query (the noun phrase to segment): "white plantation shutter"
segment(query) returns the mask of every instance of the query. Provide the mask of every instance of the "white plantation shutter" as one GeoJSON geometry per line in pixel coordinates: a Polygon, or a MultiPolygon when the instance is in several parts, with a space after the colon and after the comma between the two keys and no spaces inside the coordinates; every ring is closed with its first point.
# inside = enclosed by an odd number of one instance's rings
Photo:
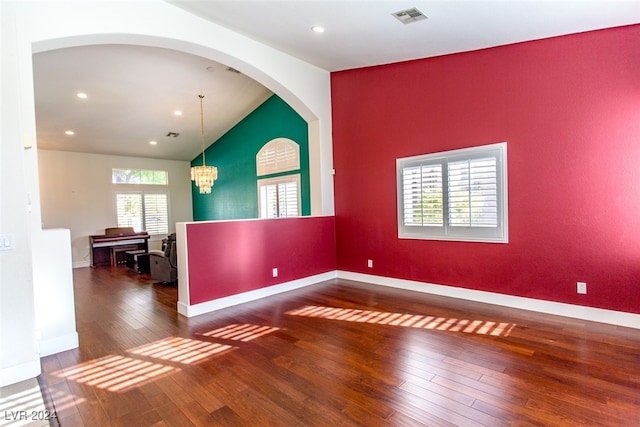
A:
{"type": "Polygon", "coordinates": [[[507,216],[506,143],[483,146],[407,158],[397,159],[398,189],[398,230],[400,238],[406,238],[501,242],[507,243],[508,239],[507,216]]]}
{"type": "Polygon", "coordinates": [[[168,234],[168,203],[167,194],[143,194],[144,205],[145,230],[150,234],[168,234]]]}
{"type": "Polygon", "coordinates": [[[116,220],[118,227],[133,227],[136,232],[146,231],[150,234],[168,234],[169,229],[168,224],[168,197],[166,193],[116,193],[116,220]]]}
{"type": "Polygon", "coordinates": [[[300,179],[300,175],[287,175],[287,176],[258,180],[260,209],[260,218],[292,217],[300,215],[300,199],[299,195],[300,179]]]}
{"type": "Polygon", "coordinates": [[[278,209],[277,186],[275,183],[270,185],[266,184],[260,187],[261,207],[261,218],[273,218],[278,217],[278,209]]]}
{"type": "Polygon", "coordinates": [[[409,167],[403,169],[404,219],[405,224],[410,225],[422,225],[427,226],[431,225],[442,226],[443,222],[442,197],[442,165],[438,164],[431,164],[429,165],[420,165],[409,167]]]}
{"type": "Polygon", "coordinates": [[[495,157],[472,159],[448,162],[448,205],[449,225],[454,226],[479,227],[498,227],[497,161],[495,157]]]}
{"type": "Polygon", "coordinates": [[[142,194],[116,194],[117,227],[133,227],[136,232],[140,232],[143,231],[143,223],[142,194]]]}
{"type": "Polygon", "coordinates": [[[296,181],[286,181],[278,184],[278,200],[279,216],[290,217],[299,215],[298,210],[298,186],[296,181]]]}
{"type": "Polygon", "coordinates": [[[258,176],[262,176],[277,173],[297,170],[300,169],[300,162],[299,145],[295,142],[286,138],[277,138],[270,141],[263,146],[256,156],[256,167],[258,176]]]}

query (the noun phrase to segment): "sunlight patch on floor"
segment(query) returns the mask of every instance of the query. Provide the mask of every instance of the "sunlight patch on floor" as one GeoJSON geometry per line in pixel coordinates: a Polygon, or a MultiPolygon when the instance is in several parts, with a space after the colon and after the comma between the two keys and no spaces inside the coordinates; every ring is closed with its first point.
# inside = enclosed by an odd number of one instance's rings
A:
{"type": "Polygon", "coordinates": [[[27,426],[31,427],[42,426],[49,426],[49,418],[56,414],[49,414],[45,407],[45,405],[38,382],[35,378],[0,388],[0,426],[27,426]]]}
{"type": "Polygon", "coordinates": [[[87,362],[59,371],[53,373],[53,375],[80,383],[115,392],[121,392],[155,379],[160,376],[180,370],[173,367],[116,355],[113,355],[87,362]]]}
{"type": "Polygon", "coordinates": [[[508,336],[516,324],[510,323],[429,316],[403,313],[386,312],[308,305],[288,312],[285,314],[299,316],[364,323],[388,325],[434,330],[496,336],[508,336]]]}
{"type": "Polygon", "coordinates": [[[281,328],[265,326],[248,324],[234,324],[208,332],[202,333],[204,336],[223,339],[247,342],[260,337],[279,330],[281,328]]]}
{"type": "Polygon", "coordinates": [[[185,338],[176,337],[172,337],[157,341],[129,350],[127,352],[137,355],[186,364],[190,364],[201,360],[224,352],[233,348],[232,346],[228,345],[207,342],[185,338]]]}
{"type": "MultiPolygon", "coordinates": [[[[181,370],[174,367],[139,359],[116,355],[112,355],[87,362],[55,372],[51,375],[114,392],[122,392],[162,376],[181,370]]],[[[127,350],[131,355],[158,359],[164,361],[185,364],[191,364],[213,356],[221,354],[237,348],[231,345],[178,337],[169,337],[127,350]]],[[[225,327],[201,334],[208,337],[247,342],[280,329],[266,326],[243,324],[234,324],[225,327]]]]}

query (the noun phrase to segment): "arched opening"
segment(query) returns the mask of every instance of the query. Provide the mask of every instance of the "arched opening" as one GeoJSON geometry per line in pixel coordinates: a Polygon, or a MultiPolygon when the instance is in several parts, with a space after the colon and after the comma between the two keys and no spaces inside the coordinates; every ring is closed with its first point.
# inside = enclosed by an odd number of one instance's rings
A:
{"type": "MultiPolygon", "coordinates": [[[[51,259],[44,260],[44,254],[51,255],[59,243],[55,238],[47,242],[46,231],[42,229],[39,184],[37,146],[32,78],[32,54],[67,47],[103,44],[125,44],[153,47],[164,47],[207,58],[226,64],[253,78],[277,94],[303,117],[309,125],[313,214],[333,214],[330,96],[328,73],[180,10],[163,1],[125,4],[80,4],[69,2],[32,6],[26,3],[13,4],[2,10],[5,16],[15,17],[15,25],[3,29],[7,46],[11,46],[11,65],[8,54],[3,56],[4,83],[13,88],[10,95],[15,95],[16,107],[12,112],[3,113],[3,122],[12,124],[3,134],[19,135],[24,149],[21,162],[15,162],[16,173],[25,176],[25,193],[23,198],[28,201],[29,217],[22,220],[31,232],[18,235],[17,239],[30,239],[33,252],[24,254],[32,259],[34,273],[33,292],[38,300],[43,298],[42,289],[49,287],[48,294],[55,293],[52,283],[67,281],[66,263],[62,270],[45,270],[54,263],[51,259]]],[[[72,320],[57,330],[41,331],[41,325],[35,325],[41,340],[51,340],[50,353],[72,348],[69,344],[73,337],[64,342],[54,342],[76,332],[71,309],[72,320]]],[[[27,320],[34,308],[26,307],[24,319],[19,318],[14,321],[27,320]]],[[[25,291],[23,300],[27,301],[29,291],[25,291]]],[[[33,306],[38,310],[38,301],[33,306]]]]}
{"type": "MultiPolygon", "coordinates": [[[[83,205],[102,205],[102,208],[93,213],[89,212],[77,212],[80,218],[67,224],[63,223],[62,224],[53,222],[53,227],[61,227],[71,229],[72,246],[72,258],[75,267],[81,267],[86,266],[87,256],[88,253],[93,253],[93,248],[89,246],[87,235],[100,234],[103,227],[115,225],[110,222],[108,203],[95,203],[95,199],[88,202],[86,198],[83,205]],[[97,216],[102,216],[101,220],[95,220],[91,221],[83,218],[93,218],[97,216]],[[86,222],[84,229],[80,227],[76,228],[76,223],[86,222]]],[[[53,52],[59,54],[73,50],[80,45],[83,52],[93,49],[98,50],[107,46],[113,46],[114,42],[120,39],[121,35],[101,35],[100,37],[94,36],[81,36],[47,41],[34,44],[34,55],[44,55],[48,52],[53,52]]],[[[165,39],[149,37],[140,37],[139,41],[137,37],[133,37],[133,40],[128,40],[128,45],[121,44],[116,46],[127,47],[136,47],[136,49],[131,49],[131,52],[136,52],[142,56],[146,56],[143,53],[171,44],[171,42],[165,39]],[[137,41],[137,44],[130,44],[137,41]]],[[[216,51],[212,49],[201,49],[197,46],[186,47],[188,53],[180,58],[188,60],[187,56],[202,58],[202,56],[195,55],[192,51],[197,51],[199,55],[206,54],[209,58],[216,57],[216,51]]],[[[51,158],[49,152],[45,151],[47,157],[43,157],[44,153],[40,152],[40,174],[48,170],[50,174],[52,171],[60,168],[50,166],[44,170],[42,164],[51,165],[51,158]]],[[[83,194],[91,196],[91,188],[82,188],[74,192],[75,184],[59,186],[67,188],[74,193],[70,197],[75,198],[77,194],[81,195],[83,194]]],[[[47,208],[51,205],[47,202],[51,195],[46,192],[42,194],[44,199],[41,198],[41,214],[44,218],[48,212],[47,208]]],[[[191,221],[193,219],[184,215],[178,216],[177,215],[169,220],[174,223],[179,222],[191,221]]],[[[104,188],[98,183],[95,188],[96,192],[117,191],[104,188]]],[[[109,81],[110,77],[105,76],[103,81],[105,86],[110,87],[115,86],[109,81]]],[[[283,96],[293,96],[285,87],[280,87],[281,93],[284,92],[283,96]]],[[[97,167],[89,168],[94,172],[105,166],[97,162],[97,167]]],[[[60,157],[58,161],[60,167],[61,161],[71,163],[68,158],[60,157]]],[[[308,116],[312,114],[308,108],[302,108],[303,112],[308,116]]],[[[47,217],[44,223],[46,228],[50,228],[51,225],[47,217]]],[[[38,87],[36,87],[34,95],[36,100],[38,99],[38,87]]],[[[175,200],[177,196],[174,191],[169,198],[175,200]]],[[[180,196],[184,197],[187,191],[182,190],[180,196]]],[[[73,65],[69,63],[69,71],[73,70],[73,65]]],[[[68,219],[70,215],[58,215],[68,219]]],[[[83,158],[78,162],[85,162],[87,158],[83,158]]],[[[162,237],[157,235],[158,244],[162,237]]],[[[170,232],[175,232],[175,228],[172,226],[170,232]]],[[[318,129],[310,126],[310,131],[318,129]]],[[[78,151],[83,151],[82,145],[78,149],[78,151]]],[[[54,196],[57,200],[62,200],[62,198],[54,196]]],[[[252,69],[251,65],[247,65],[248,69],[252,69]]],[[[109,64],[104,64],[109,68],[111,68],[109,64]]],[[[294,99],[294,103],[298,103],[298,100],[294,99]]],[[[262,74],[253,72],[253,74],[261,75],[262,74]]],[[[37,82],[39,76],[35,75],[37,82]]],[[[44,181],[49,181],[45,176],[44,181]]],[[[162,51],[168,51],[165,47],[162,51]]],[[[74,63],[79,65],[80,61],[74,63]]],[[[137,72],[132,69],[132,73],[137,72]]],[[[181,180],[187,182],[185,178],[181,180]]],[[[81,178],[76,181],[82,181],[81,178]]],[[[153,249],[159,249],[154,246],[153,249]]],[[[298,209],[296,216],[300,210],[298,209]]],[[[154,237],[152,236],[152,244],[154,237]]]]}

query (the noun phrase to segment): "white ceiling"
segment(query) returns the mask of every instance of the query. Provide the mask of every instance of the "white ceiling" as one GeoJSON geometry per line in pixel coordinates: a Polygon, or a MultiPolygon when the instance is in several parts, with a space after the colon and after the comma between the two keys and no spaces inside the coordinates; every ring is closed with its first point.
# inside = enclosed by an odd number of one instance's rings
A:
{"type": "MultiPolygon", "coordinates": [[[[243,75],[227,71],[227,67],[202,58],[166,49],[121,45],[76,47],[34,54],[34,71],[38,144],[40,148],[181,160],[191,160],[200,152],[199,101],[197,94],[205,94],[205,129],[207,141],[214,141],[272,94],[261,85],[243,75]],[[75,96],[78,91],[85,91],[89,97],[82,101],[75,96]],[[77,133],[70,137],[63,133],[69,128],[77,133]],[[180,133],[178,138],[166,137],[168,132],[180,133]],[[184,111],[181,117],[173,116],[175,110],[184,111]],[[148,144],[152,139],[158,142],[154,147],[148,144]]],[[[601,0],[595,1],[523,1],[446,0],[434,1],[268,1],[216,1],[169,1],[174,5],[267,44],[329,71],[335,71],[466,51],[596,29],[640,23],[640,1],[601,0]],[[390,14],[416,6],[428,19],[408,24],[400,23],[390,14]],[[313,25],[322,25],[327,30],[320,35],[310,31],[313,25]]]]}
{"type": "Polygon", "coordinates": [[[271,92],[259,83],[241,74],[228,71],[228,67],[204,58],[167,49],[126,45],[95,45],[54,50],[35,54],[33,58],[38,146],[46,149],[191,161],[201,152],[200,101],[197,94],[203,94],[206,146],[217,139],[270,96],[271,92]],[[79,99],[76,95],[80,90],[88,95],[87,99],[79,99]],[[170,132],[179,133],[178,137],[166,136],[170,132]],[[69,136],[64,133],[70,129],[76,134],[69,136]],[[174,111],[182,111],[182,116],[175,116],[174,111]],[[150,140],[155,140],[158,145],[149,145],[150,140]]]}
{"type": "Polygon", "coordinates": [[[498,0],[491,1],[479,0],[349,1],[335,0],[313,1],[197,1],[179,0],[169,2],[209,20],[225,26],[284,51],[329,71],[335,71],[473,50],[512,43],[640,22],[640,0],[498,0]],[[391,14],[414,6],[429,19],[406,24],[400,22],[391,14]],[[325,26],[326,32],[320,35],[313,33],[310,28],[316,25],[325,26]]]}

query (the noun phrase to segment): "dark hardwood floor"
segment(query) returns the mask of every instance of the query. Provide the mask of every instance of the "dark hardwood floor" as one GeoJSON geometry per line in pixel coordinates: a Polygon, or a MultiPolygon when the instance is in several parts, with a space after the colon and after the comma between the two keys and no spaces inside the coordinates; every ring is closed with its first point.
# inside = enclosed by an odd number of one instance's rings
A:
{"type": "Polygon", "coordinates": [[[62,426],[208,426],[212,425],[343,426],[501,426],[640,426],[640,331],[607,325],[521,311],[340,280],[333,281],[189,319],[176,314],[177,288],[170,285],[156,284],[148,277],[120,268],[74,269],[77,321],[81,348],[43,358],[43,379],[62,426]]]}

